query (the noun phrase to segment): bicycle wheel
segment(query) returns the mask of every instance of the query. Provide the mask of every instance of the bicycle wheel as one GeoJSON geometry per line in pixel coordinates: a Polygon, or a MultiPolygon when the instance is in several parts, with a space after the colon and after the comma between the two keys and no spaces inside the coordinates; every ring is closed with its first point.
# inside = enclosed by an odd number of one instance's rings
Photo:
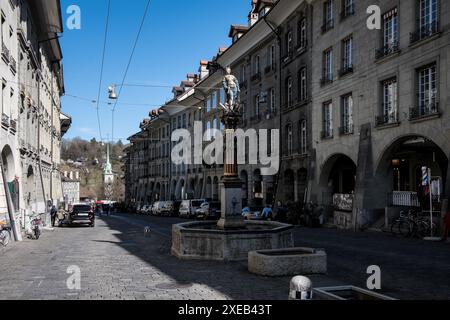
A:
{"type": "Polygon", "coordinates": [[[413,232],[413,228],[412,224],[408,221],[400,221],[398,225],[398,231],[401,236],[405,237],[409,237],[411,236],[413,232]]]}

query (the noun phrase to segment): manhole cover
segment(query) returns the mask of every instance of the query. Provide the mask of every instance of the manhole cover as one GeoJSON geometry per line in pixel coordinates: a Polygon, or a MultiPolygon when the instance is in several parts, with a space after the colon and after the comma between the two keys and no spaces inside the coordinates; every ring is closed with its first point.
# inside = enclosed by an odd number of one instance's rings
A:
{"type": "Polygon", "coordinates": [[[192,287],[192,284],[188,283],[161,283],[154,286],[158,289],[169,290],[183,289],[192,287]]]}

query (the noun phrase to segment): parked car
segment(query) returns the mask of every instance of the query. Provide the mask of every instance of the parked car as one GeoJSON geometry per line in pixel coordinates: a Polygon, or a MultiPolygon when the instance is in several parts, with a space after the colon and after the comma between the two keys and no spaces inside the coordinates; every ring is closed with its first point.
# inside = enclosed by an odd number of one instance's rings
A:
{"type": "Polygon", "coordinates": [[[139,203],[136,207],[135,211],[138,215],[139,214],[141,209],[141,205],[139,203]]]}
{"type": "Polygon", "coordinates": [[[174,202],[172,201],[163,201],[162,203],[161,201],[159,213],[162,216],[173,216],[174,214],[174,202]]]}
{"type": "Polygon", "coordinates": [[[198,219],[202,219],[206,220],[211,219],[219,219],[221,214],[221,203],[216,201],[217,202],[205,202],[201,204],[200,208],[196,209],[196,218],[198,219]]]}
{"type": "Polygon", "coordinates": [[[195,217],[196,213],[196,210],[206,201],[203,199],[200,199],[196,200],[183,200],[181,203],[179,211],[179,216],[185,218],[190,218],[195,217]]]}
{"type": "Polygon", "coordinates": [[[79,224],[86,224],[90,226],[90,227],[94,227],[95,225],[95,214],[92,206],[88,204],[74,204],[71,209],[71,210],[69,214],[69,223],[70,225],[79,224]]]}
{"type": "Polygon", "coordinates": [[[140,213],[146,215],[146,214],[150,214],[151,206],[152,205],[144,205],[141,209],[140,213]]]}
{"type": "Polygon", "coordinates": [[[151,215],[157,216],[161,214],[161,204],[163,204],[159,201],[155,202],[154,202],[151,208],[151,215]]]}

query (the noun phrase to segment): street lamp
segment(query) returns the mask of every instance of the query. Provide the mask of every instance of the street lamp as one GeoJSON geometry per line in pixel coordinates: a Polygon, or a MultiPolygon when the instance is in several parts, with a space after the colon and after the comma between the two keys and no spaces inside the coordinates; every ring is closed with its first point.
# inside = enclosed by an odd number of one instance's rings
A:
{"type": "Polygon", "coordinates": [[[108,87],[108,89],[109,99],[114,100],[116,100],[118,98],[116,93],[115,88],[116,88],[115,85],[112,85],[108,87]]]}

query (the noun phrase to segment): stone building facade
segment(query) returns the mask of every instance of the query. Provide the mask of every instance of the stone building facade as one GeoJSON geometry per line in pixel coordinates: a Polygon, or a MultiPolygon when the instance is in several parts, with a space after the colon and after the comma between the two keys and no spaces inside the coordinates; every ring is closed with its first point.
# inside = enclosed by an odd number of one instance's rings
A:
{"type": "Polygon", "coordinates": [[[401,206],[428,206],[420,203],[420,185],[422,181],[422,167],[431,168],[433,178],[439,185],[434,193],[434,209],[439,217],[442,201],[446,198],[444,187],[449,185],[447,177],[450,148],[448,137],[448,107],[449,41],[449,2],[436,0],[401,1],[313,1],[314,12],[312,69],[313,73],[313,139],[317,156],[313,184],[312,199],[341,212],[342,199],[351,199],[344,207],[350,205],[343,220],[344,226],[358,227],[384,220],[386,209],[401,206]],[[369,30],[366,26],[367,19],[366,8],[375,3],[381,8],[381,30],[369,30]]]}
{"type": "MultiPolygon", "coordinates": [[[[251,205],[261,205],[275,200],[298,202],[311,201],[325,207],[328,221],[346,228],[357,228],[386,223],[404,207],[415,207],[429,210],[424,200],[422,181],[424,167],[431,170],[433,209],[437,218],[446,210],[449,184],[448,159],[450,153],[448,120],[449,38],[449,3],[443,0],[371,1],[360,0],[262,1],[254,0],[247,26],[233,25],[230,30],[231,46],[219,52],[209,65],[209,72],[201,69],[199,81],[192,87],[174,89],[175,99],[161,109],[174,124],[186,113],[186,119],[194,119],[193,113],[200,110],[204,128],[215,128],[219,115],[214,111],[221,98],[220,91],[223,67],[230,66],[240,81],[244,129],[280,129],[281,160],[279,173],[274,176],[260,176],[260,167],[253,165],[240,166],[244,200],[251,205]],[[374,17],[380,21],[380,29],[369,29],[367,7],[377,5],[381,14],[374,17]]],[[[198,192],[182,192],[184,196],[214,198],[220,186],[221,169],[205,166],[185,168],[180,175],[174,166],[170,164],[169,182],[174,186],[165,198],[180,198],[179,186],[198,192]]],[[[133,159],[134,153],[130,151],[129,158],[133,159]]]]}
{"type": "MultiPolygon", "coordinates": [[[[62,71],[62,54],[58,38],[63,29],[60,4],[58,0],[44,1],[5,0],[0,2],[1,16],[2,58],[0,62],[0,75],[2,79],[2,92],[1,96],[2,106],[2,123],[0,145],[5,171],[5,177],[8,185],[17,184],[17,191],[12,195],[16,217],[24,228],[30,215],[47,213],[49,202],[55,204],[63,199],[61,176],[59,169],[60,161],[61,138],[70,127],[71,119],[61,112],[61,97],[64,93],[64,87],[62,71]]],[[[0,194],[0,211],[6,212],[6,198],[0,194]]],[[[3,184],[0,188],[5,190],[3,184]]]]}

